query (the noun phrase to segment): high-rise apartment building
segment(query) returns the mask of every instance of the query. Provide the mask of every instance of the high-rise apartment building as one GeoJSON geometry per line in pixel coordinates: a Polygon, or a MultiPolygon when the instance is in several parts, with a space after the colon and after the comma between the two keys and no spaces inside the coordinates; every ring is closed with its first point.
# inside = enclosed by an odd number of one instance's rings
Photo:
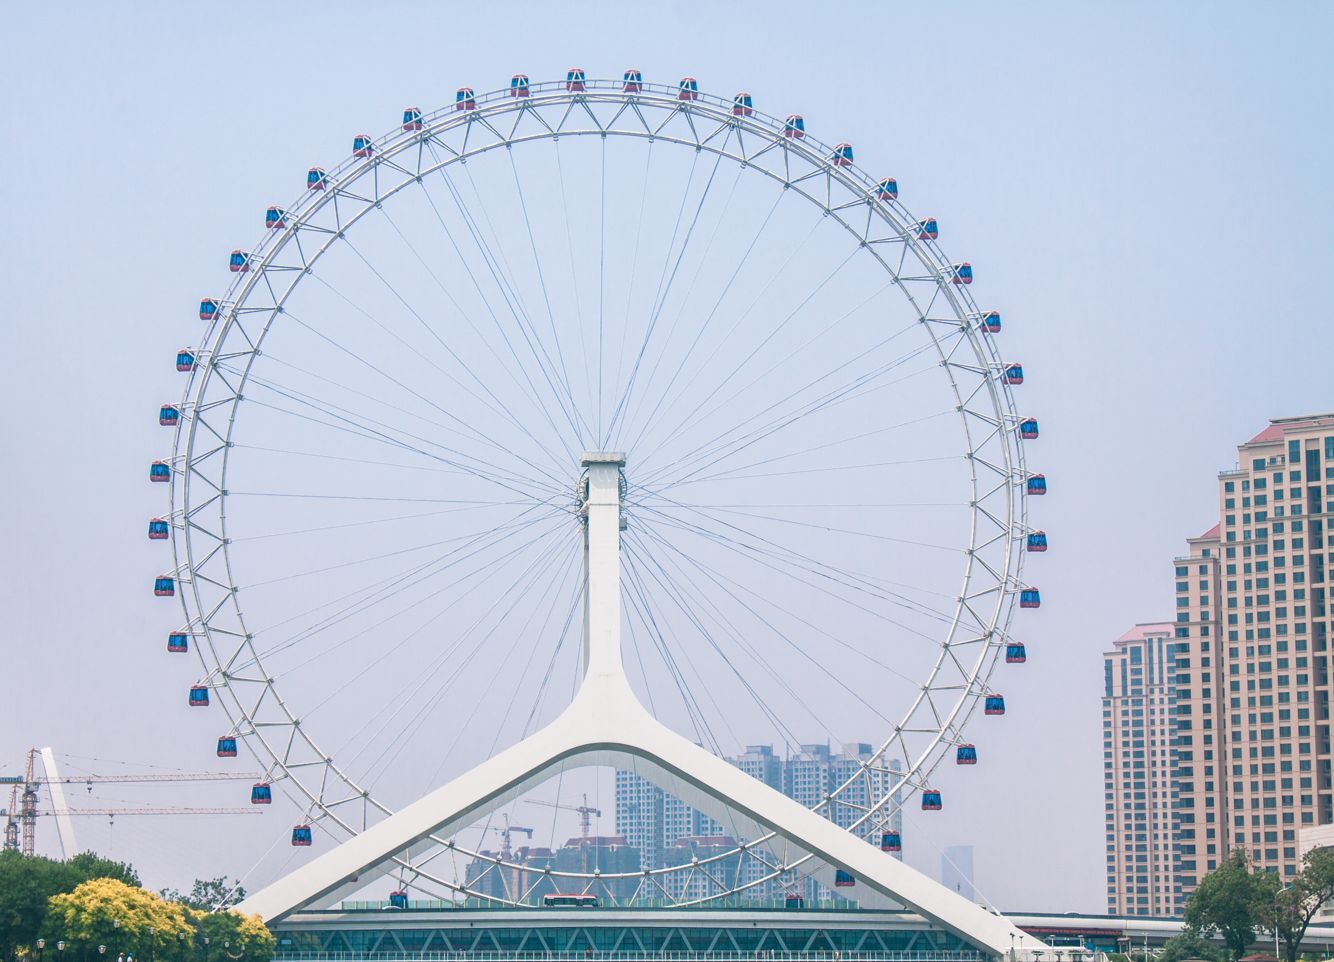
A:
{"type": "Polygon", "coordinates": [[[1173,861],[1161,858],[1164,829],[1153,817],[1164,750],[1172,763],[1175,823],[1176,912],[1203,876],[1220,865],[1233,849],[1244,849],[1257,865],[1291,879],[1300,866],[1301,832],[1334,822],[1334,786],[1331,779],[1330,696],[1331,577],[1334,555],[1328,532],[1334,517],[1334,414],[1272,420],[1267,428],[1239,446],[1236,467],[1218,474],[1218,524],[1187,542],[1188,551],[1174,561],[1176,616],[1172,624],[1174,697],[1150,692],[1146,652],[1133,665],[1129,645],[1109,655],[1104,709],[1109,911],[1131,913],[1151,909],[1173,861]],[[1174,744],[1164,745],[1148,714],[1159,698],[1167,699],[1175,714],[1174,744]]]}
{"type": "Polygon", "coordinates": [[[1178,762],[1176,751],[1176,632],[1174,623],[1139,624],[1115,640],[1112,650],[1104,655],[1103,738],[1105,826],[1108,913],[1115,915],[1171,915],[1179,912],[1181,889],[1178,881],[1177,814],[1173,801],[1173,782],[1178,762]]]}

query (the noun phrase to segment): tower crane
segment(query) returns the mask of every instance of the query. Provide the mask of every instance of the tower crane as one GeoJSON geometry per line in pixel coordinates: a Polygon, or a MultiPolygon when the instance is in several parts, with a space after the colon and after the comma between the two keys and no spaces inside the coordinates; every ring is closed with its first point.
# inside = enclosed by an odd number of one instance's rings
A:
{"type": "Polygon", "coordinates": [[[583,804],[579,806],[573,806],[545,800],[535,799],[527,800],[532,804],[541,805],[553,808],[577,812],[580,816],[581,835],[586,838],[590,835],[590,816],[602,817],[602,812],[599,808],[588,806],[587,794],[583,794],[583,804]]]}
{"type": "Polygon", "coordinates": [[[503,816],[504,827],[493,827],[489,830],[501,834],[502,842],[501,856],[507,860],[512,856],[511,839],[512,833],[523,832],[530,841],[534,832],[533,828],[515,825],[511,824],[507,814],[503,816]]]}

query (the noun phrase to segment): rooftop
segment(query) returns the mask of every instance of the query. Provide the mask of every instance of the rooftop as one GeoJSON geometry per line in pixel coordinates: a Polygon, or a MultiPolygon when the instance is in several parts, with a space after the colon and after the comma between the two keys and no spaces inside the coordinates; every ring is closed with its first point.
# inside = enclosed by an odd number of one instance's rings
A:
{"type": "Polygon", "coordinates": [[[1173,623],[1139,623],[1116,639],[1117,644],[1146,640],[1151,637],[1173,634],[1175,627],[1173,623]]]}
{"type": "Polygon", "coordinates": [[[1324,413],[1292,417],[1271,419],[1269,425],[1259,433],[1245,443],[1246,445],[1279,441],[1283,438],[1285,431],[1290,428],[1307,428],[1334,427],[1334,413],[1324,413]]]}

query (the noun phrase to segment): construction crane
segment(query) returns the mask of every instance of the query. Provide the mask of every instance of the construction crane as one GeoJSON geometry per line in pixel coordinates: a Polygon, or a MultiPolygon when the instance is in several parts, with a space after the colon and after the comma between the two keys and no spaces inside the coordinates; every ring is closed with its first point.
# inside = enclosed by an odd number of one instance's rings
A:
{"type": "Polygon", "coordinates": [[[512,854],[511,838],[512,833],[523,832],[531,840],[535,829],[511,824],[507,813],[503,818],[505,823],[503,827],[493,827],[489,830],[500,834],[502,839],[502,848],[501,853],[502,857],[508,860],[512,854]]]}
{"type": "Polygon", "coordinates": [[[528,799],[529,803],[564,810],[578,812],[580,816],[581,835],[586,838],[590,836],[590,816],[602,817],[602,812],[599,808],[588,806],[587,794],[583,794],[583,804],[579,806],[573,806],[545,800],[535,799],[528,799]]]}
{"type": "Polygon", "coordinates": [[[169,808],[149,809],[71,809],[66,806],[63,785],[81,783],[91,792],[94,783],[144,783],[232,780],[258,781],[260,773],[192,772],[63,775],[58,772],[53,751],[49,748],[32,749],[27,753],[24,776],[0,776],[0,784],[12,784],[9,807],[0,813],[5,819],[4,849],[20,851],[27,856],[35,854],[36,819],[42,815],[55,817],[62,850],[69,857],[76,852],[72,822],[67,821],[70,815],[103,814],[113,817],[117,814],[231,814],[250,813],[249,809],[237,810],[169,808]],[[47,786],[53,807],[51,811],[38,812],[38,792],[43,785],[47,786]]]}

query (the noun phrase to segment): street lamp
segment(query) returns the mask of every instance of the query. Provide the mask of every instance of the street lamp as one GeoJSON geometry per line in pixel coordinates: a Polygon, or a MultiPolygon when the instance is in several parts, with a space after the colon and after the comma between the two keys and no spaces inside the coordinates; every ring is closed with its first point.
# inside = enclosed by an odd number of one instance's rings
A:
{"type": "Polygon", "coordinates": [[[148,958],[149,962],[152,962],[154,950],[154,944],[156,932],[157,931],[155,927],[149,927],[148,930],[149,939],[148,948],[148,958]]]}
{"type": "Polygon", "coordinates": [[[38,962],[41,962],[44,952],[46,941],[44,938],[38,938],[35,943],[38,953],[38,962]]]}

